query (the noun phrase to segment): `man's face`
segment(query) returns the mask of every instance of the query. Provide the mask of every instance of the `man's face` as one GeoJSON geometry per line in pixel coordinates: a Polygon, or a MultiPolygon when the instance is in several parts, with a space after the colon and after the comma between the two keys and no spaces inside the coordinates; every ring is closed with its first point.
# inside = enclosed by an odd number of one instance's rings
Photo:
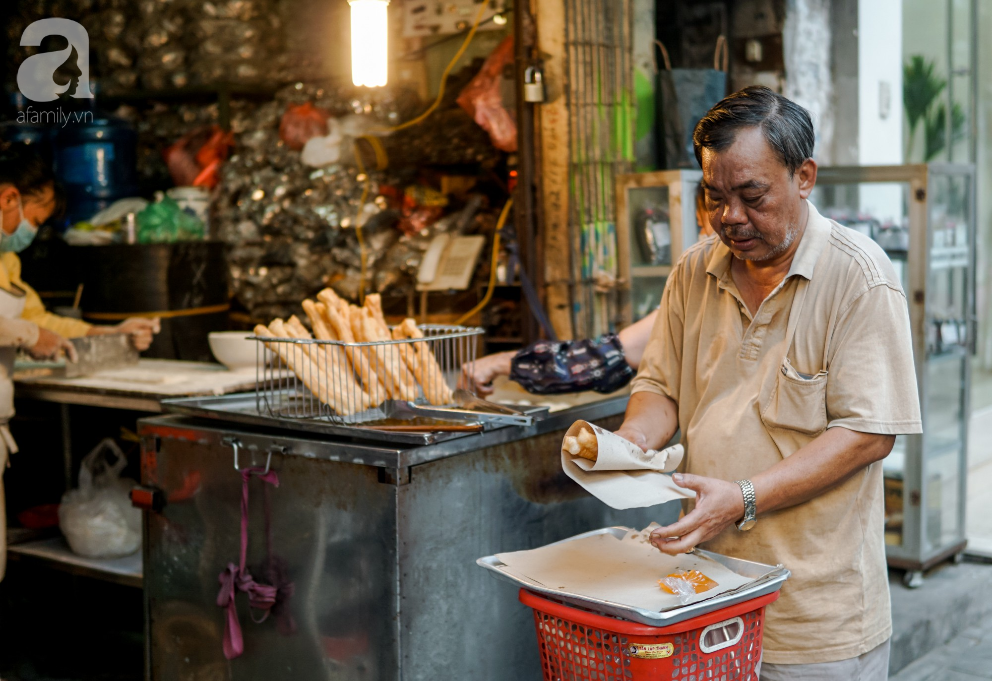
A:
{"type": "Polygon", "coordinates": [[[39,191],[23,195],[11,184],[0,185],[0,211],[2,211],[2,228],[5,233],[12,234],[16,231],[20,220],[19,206],[23,205],[23,216],[36,227],[40,227],[52,214],[56,206],[54,189],[50,184],[39,191]]]}
{"type": "Polygon", "coordinates": [[[789,251],[804,227],[804,201],[812,191],[816,177],[816,164],[810,158],[792,176],[765,139],[760,127],[740,129],[731,147],[721,152],[702,149],[703,184],[705,188],[707,217],[714,230],[738,259],[759,262],[773,261],[789,251]]]}

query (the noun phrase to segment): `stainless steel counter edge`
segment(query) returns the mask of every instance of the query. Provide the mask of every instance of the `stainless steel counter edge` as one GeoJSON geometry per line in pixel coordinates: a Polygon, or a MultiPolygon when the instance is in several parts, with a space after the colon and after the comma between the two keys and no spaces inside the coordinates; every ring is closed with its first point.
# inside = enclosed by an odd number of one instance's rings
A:
{"type": "Polygon", "coordinates": [[[236,433],[252,465],[264,465],[266,452],[272,451],[288,455],[388,468],[404,468],[526,439],[567,428],[576,420],[594,421],[623,413],[629,397],[622,395],[552,413],[528,427],[510,426],[430,445],[405,447],[376,445],[346,440],[302,435],[297,431],[258,428],[232,422],[194,418],[180,415],[158,416],[141,419],[141,435],[202,441],[204,434],[211,434],[210,441],[203,444],[213,444],[214,434],[218,443],[224,437],[236,433]]]}

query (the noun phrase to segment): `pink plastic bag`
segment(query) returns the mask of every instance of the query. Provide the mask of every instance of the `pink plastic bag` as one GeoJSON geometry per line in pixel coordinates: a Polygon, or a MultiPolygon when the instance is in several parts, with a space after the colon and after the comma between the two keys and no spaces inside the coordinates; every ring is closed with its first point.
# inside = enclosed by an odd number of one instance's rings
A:
{"type": "Polygon", "coordinates": [[[502,74],[506,66],[514,63],[513,37],[509,36],[501,42],[486,60],[481,70],[460,93],[457,102],[473,119],[479,125],[488,132],[493,144],[496,148],[506,152],[515,152],[517,148],[517,133],[515,115],[504,106],[501,87],[502,74]]]}

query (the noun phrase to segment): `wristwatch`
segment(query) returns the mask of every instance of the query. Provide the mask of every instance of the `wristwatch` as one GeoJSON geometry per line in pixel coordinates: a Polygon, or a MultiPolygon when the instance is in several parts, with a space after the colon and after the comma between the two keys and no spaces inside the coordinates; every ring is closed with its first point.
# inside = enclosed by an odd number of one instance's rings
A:
{"type": "Polygon", "coordinates": [[[745,510],[744,517],[737,525],[738,530],[745,531],[752,529],[756,523],[756,497],[753,485],[750,480],[739,480],[735,482],[740,486],[743,495],[745,510]]]}

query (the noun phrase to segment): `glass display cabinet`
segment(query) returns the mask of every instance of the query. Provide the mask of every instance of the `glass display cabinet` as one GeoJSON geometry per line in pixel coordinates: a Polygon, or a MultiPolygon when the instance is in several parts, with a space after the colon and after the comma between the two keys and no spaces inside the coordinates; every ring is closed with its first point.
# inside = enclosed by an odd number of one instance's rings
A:
{"type": "Polygon", "coordinates": [[[960,164],[932,164],[928,165],[820,168],[811,200],[822,214],[871,237],[884,249],[895,266],[908,299],[924,434],[898,437],[892,452],[883,463],[885,482],[885,537],[889,565],[905,569],[907,586],[922,584],[922,571],[947,558],[960,556],[966,547],[965,524],[970,365],[976,323],[974,294],[975,228],[974,167],[960,164]]]}
{"type": "Polygon", "coordinates": [[[695,214],[695,192],[703,176],[700,170],[667,170],[645,173],[618,175],[616,183],[618,263],[621,281],[619,304],[620,326],[626,326],[646,316],[659,305],[664,287],[673,265],[684,250],[697,241],[699,232],[695,214]]]}

